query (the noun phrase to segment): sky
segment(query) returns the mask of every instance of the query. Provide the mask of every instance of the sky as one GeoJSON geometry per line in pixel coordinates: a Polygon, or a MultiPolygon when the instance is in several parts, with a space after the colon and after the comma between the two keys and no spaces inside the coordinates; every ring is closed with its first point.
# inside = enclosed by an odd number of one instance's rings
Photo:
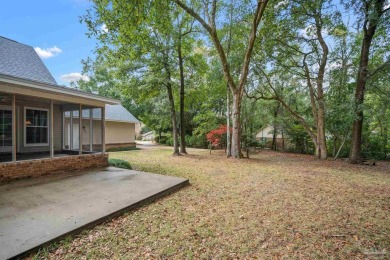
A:
{"type": "Polygon", "coordinates": [[[59,85],[69,86],[70,81],[80,79],[82,68],[81,60],[93,55],[93,51],[97,43],[95,39],[88,38],[86,34],[87,30],[86,25],[79,22],[79,17],[87,12],[85,11],[90,7],[90,3],[86,0],[14,0],[10,1],[2,1],[0,11],[0,36],[2,36],[30,46],[33,46],[59,85]]]}

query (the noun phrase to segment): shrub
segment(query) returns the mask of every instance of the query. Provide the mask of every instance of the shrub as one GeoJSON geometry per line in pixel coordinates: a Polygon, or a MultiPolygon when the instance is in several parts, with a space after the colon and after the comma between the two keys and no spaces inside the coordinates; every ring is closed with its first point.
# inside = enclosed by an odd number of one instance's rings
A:
{"type": "Polygon", "coordinates": [[[109,166],[111,166],[119,168],[127,169],[131,170],[132,168],[129,162],[126,161],[121,159],[109,159],[109,166]]]}
{"type": "Polygon", "coordinates": [[[156,136],[155,138],[154,136],[154,141],[157,143],[162,144],[166,144],[168,137],[166,136],[161,136],[161,140],[159,137],[160,136],[156,136]]]}
{"type": "Polygon", "coordinates": [[[189,137],[187,143],[189,147],[198,148],[207,148],[208,146],[208,142],[206,136],[202,135],[194,135],[189,137]]]}
{"type": "Polygon", "coordinates": [[[170,135],[166,140],[165,144],[169,146],[173,146],[173,142],[174,144],[173,139],[170,135]]]}
{"type": "Polygon", "coordinates": [[[140,150],[139,148],[135,147],[119,147],[115,148],[110,148],[105,151],[110,152],[114,152],[125,151],[136,150],[140,150]]]}

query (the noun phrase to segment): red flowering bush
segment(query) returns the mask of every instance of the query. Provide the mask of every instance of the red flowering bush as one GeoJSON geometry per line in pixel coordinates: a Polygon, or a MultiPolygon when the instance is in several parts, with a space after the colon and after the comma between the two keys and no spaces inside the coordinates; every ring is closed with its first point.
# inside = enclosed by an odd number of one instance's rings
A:
{"type": "Polygon", "coordinates": [[[206,136],[207,140],[211,143],[212,146],[216,147],[221,146],[226,143],[226,139],[227,127],[226,125],[220,125],[219,128],[211,130],[206,136]]]}

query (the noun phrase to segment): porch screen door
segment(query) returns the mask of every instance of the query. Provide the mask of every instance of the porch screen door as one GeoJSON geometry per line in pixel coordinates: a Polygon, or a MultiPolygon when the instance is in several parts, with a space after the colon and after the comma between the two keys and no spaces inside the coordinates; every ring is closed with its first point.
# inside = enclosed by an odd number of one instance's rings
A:
{"type": "Polygon", "coordinates": [[[0,106],[0,152],[12,152],[12,109],[10,108],[1,108],[0,106]]]}

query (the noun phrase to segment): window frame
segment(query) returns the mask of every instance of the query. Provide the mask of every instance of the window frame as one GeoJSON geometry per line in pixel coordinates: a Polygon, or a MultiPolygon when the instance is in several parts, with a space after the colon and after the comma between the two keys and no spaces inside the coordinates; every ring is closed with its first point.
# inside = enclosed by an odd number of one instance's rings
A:
{"type": "MultiPolygon", "coordinates": [[[[50,119],[50,109],[45,108],[31,107],[26,107],[25,105],[24,110],[24,119],[23,123],[24,131],[24,146],[27,147],[34,147],[45,146],[49,146],[50,134],[50,128],[51,124],[50,119]],[[47,127],[46,125],[47,131],[47,142],[45,143],[35,143],[31,144],[27,143],[27,134],[26,127],[27,129],[26,122],[26,110],[30,110],[43,111],[47,112],[47,127]]],[[[37,127],[41,127],[43,128],[45,126],[34,126],[37,127]]]]}

